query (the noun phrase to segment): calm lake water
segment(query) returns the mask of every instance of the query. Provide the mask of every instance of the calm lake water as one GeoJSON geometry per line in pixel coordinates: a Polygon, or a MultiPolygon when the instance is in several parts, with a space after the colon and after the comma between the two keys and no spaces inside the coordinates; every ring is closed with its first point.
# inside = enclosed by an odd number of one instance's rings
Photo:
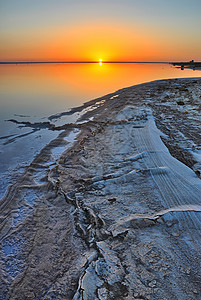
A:
{"type": "Polygon", "coordinates": [[[43,122],[48,120],[48,116],[68,110],[73,107],[80,106],[85,102],[112,92],[125,87],[141,83],[160,79],[188,77],[201,77],[201,71],[195,71],[188,69],[182,71],[167,64],[111,64],[103,63],[102,65],[98,64],[58,64],[0,65],[0,173],[1,177],[0,190],[0,197],[3,195],[7,186],[12,180],[11,174],[16,167],[19,170],[29,164],[33,158],[51,139],[55,138],[59,134],[46,129],[42,129],[36,132],[29,128],[18,125],[6,120],[13,119],[18,121],[43,122]]]}
{"type": "Polygon", "coordinates": [[[5,119],[15,115],[27,115],[40,117],[45,116],[66,110],[72,107],[78,106],[85,102],[116,90],[122,88],[144,82],[160,79],[183,77],[197,77],[201,76],[201,71],[195,71],[188,69],[183,70],[177,69],[170,65],[166,64],[104,64],[100,65],[98,64],[48,64],[26,65],[0,65],[0,118],[5,119]]]}

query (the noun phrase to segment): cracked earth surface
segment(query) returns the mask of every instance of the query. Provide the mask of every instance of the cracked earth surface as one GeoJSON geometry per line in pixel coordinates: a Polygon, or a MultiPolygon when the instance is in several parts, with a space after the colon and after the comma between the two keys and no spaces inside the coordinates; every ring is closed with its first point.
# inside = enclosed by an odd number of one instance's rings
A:
{"type": "Polygon", "coordinates": [[[71,129],[65,128],[56,139],[45,147],[13,185],[9,187],[6,195],[1,201],[1,284],[0,293],[2,299],[155,299],[200,299],[201,295],[200,287],[201,277],[200,271],[201,191],[201,79],[175,79],[148,83],[124,89],[98,99],[102,104],[92,111],[88,111],[81,119],[80,126],[76,125],[77,137],[71,147],[66,149],[53,165],[49,163],[54,149],[67,144],[66,139],[71,129]]]}

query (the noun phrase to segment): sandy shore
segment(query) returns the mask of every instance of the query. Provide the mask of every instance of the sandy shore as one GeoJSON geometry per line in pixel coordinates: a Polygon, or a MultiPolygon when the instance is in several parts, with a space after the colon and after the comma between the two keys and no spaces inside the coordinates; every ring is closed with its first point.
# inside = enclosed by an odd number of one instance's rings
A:
{"type": "Polygon", "coordinates": [[[72,113],[85,112],[75,124],[61,124],[57,127],[51,124],[53,119],[64,117],[65,113],[53,116],[44,124],[24,124],[30,127],[45,126],[60,133],[58,137],[42,149],[25,171],[9,189],[1,202],[1,213],[0,299],[101,299],[171,299],[188,300],[201,298],[200,284],[201,280],[200,266],[201,234],[201,78],[164,80],[143,84],[123,89],[84,104],[82,108],[73,109],[72,113]]]}

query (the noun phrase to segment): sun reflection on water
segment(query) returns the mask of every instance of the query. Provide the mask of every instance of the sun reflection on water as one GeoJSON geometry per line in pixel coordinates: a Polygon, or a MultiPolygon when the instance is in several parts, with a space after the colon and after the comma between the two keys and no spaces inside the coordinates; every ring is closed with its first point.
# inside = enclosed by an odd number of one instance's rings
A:
{"type": "Polygon", "coordinates": [[[200,77],[200,71],[186,70],[182,71],[169,65],[157,64],[127,64],[109,63],[105,62],[101,59],[97,59],[97,63],[82,64],[78,63],[64,64],[58,64],[18,65],[0,65],[0,94],[1,98],[0,109],[8,110],[8,106],[15,107],[15,112],[21,111],[28,110],[28,106],[33,113],[42,112],[48,113],[50,111],[51,113],[80,105],[84,102],[94,98],[99,97],[125,87],[149,81],[166,78],[187,77],[200,77]]]}

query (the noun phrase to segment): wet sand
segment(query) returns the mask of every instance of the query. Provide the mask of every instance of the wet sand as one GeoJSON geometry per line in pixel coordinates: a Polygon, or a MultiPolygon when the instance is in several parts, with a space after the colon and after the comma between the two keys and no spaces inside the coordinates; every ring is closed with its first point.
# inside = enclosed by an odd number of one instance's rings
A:
{"type": "Polygon", "coordinates": [[[55,118],[60,118],[70,113],[63,113],[50,117],[48,122],[43,124],[21,123],[33,129],[43,126],[60,132],[59,136],[44,147],[14,184],[10,186],[5,196],[1,201],[1,213],[0,299],[162,299],[181,300],[200,299],[201,295],[200,285],[201,279],[200,267],[201,229],[201,78],[194,79],[177,79],[157,81],[126,88],[92,101],[71,112],[75,113],[85,109],[78,122],[69,124],[62,123],[57,127],[51,122],[55,118]]]}

